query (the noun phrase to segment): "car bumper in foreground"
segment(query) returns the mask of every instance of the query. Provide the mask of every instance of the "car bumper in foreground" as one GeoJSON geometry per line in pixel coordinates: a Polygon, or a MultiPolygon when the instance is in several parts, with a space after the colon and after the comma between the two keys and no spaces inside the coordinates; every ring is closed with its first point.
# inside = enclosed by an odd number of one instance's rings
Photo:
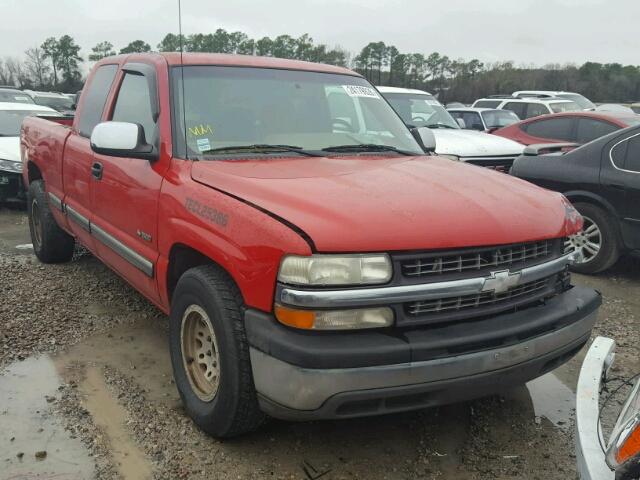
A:
{"type": "Polygon", "coordinates": [[[396,412],[429,407],[492,394],[540,376],[565,362],[581,349],[589,339],[601,300],[598,293],[589,289],[575,287],[542,305],[478,322],[448,327],[390,332],[359,332],[320,334],[316,332],[300,332],[280,325],[269,315],[251,310],[247,311],[245,322],[249,341],[254,380],[262,410],[275,417],[293,420],[352,417],[396,412]],[[468,336],[469,347],[460,354],[445,354],[446,349],[435,347],[446,345],[451,335],[468,336]]]}
{"type": "Polygon", "coordinates": [[[603,447],[605,442],[602,436],[602,430],[599,426],[600,410],[599,400],[601,387],[606,378],[607,371],[613,360],[615,345],[613,340],[599,336],[593,342],[585,358],[580,372],[577,389],[576,410],[576,453],[578,470],[581,480],[613,480],[616,476],[606,463],[603,447]]]}
{"type": "Polygon", "coordinates": [[[10,201],[13,202],[21,202],[25,201],[26,197],[22,181],[22,177],[20,173],[10,172],[0,170],[0,202],[10,201]]]}

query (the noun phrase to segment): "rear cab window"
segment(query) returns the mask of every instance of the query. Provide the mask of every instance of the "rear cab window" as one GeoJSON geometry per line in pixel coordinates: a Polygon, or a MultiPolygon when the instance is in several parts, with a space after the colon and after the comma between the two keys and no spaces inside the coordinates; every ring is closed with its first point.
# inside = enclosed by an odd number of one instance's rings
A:
{"type": "Polygon", "coordinates": [[[78,132],[80,136],[86,137],[90,137],[94,127],[100,122],[107,98],[118,69],[118,65],[114,64],[108,64],[98,67],[88,87],[86,87],[86,93],[83,93],[83,102],[82,107],[79,113],[78,124],[78,132]]]}

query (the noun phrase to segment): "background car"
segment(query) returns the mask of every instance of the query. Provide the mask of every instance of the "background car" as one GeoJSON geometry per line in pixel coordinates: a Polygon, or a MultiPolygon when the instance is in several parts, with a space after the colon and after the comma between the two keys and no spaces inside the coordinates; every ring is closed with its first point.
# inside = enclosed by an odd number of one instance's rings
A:
{"type": "Polygon", "coordinates": [[[601,112],[609,112],[627,114],[631,115],[637,113],[633,109],[625,105],[612,103],[605,104],[601,104],[596,107],[595,110],[601,112]]]}
{"type": "Polygon", "coordinates": [[[0,87],[0,102],[18,103],[22,103],[33,104],[35,103],[31,96],[22,91],[18,89],[5,87],[0,87]]]}
{"type": "Polygon", "coordinates": [[[585,111],[593,110],[596,108],[595,104],[581,94],[573,92],[559,91],[531,90],[527,90],[523,91],[517,91],[512,94],[512,96],[522,98],[536,96],[541,98],[548,97],[553,97],[563,99],[570,100],[578,104],[585,111]]]}
{"type": "Polygon", "coordinates": [[[22,189],[22,180],[21,176],[22,166],[20,155],[20,129],[24,118],[31,115],[46,115],[61,116],[58,112],[49,107],[26,103],[14,103],[0,102],[0,202],[13,201],[20,201],[24,199],[24,193],[22,189]]]}
{"type": "Polygon", "coordinates": [[[458,160],[507,172],[515,158],[522,153],[524,147],[516,142],[482,132],[461,129],[458,123],[450,114],[432,95],[427,92],[419,90],[394,87],[378,87],[378,89],[409,127],[427,127],[432,130],[436,141],[436,153],[454,160],[458,160]]]}
{"type": "Polygon", "coordinates": [[[539,98],[535,97],[521,98],[516,98],[512,96],[504,96],[498,95],[476,100],[472,106],[475,108],[489,108],[505,110],[509,110],[513,112],[522,120],[546,114],[581,110],[580,106],[573,101],[555,98],[539,98]]]}
{"type": "Polygon", "coordinates": [[[546,115],[522,121],[494,131],[492,133],[518,142],[525,145],[560,142],[571,142],[583,144],[618,130],[640,124],[640,116],[624,114],[599,112],[568,112],[564,113],[546,115]]]}
{"type": "Polygon", "coordinates": [[[527,147],[524,155],[516,159],[510,173],[515,176],[549,189],[564,193],[584,218],[583,231],[567,240],[567,248],[582,252],[582,259],[572,267],[580,273],[597,273],[611,267],[624,252],[640,255],[640,125],[609,134],[562,155],[558,154],[536,155],[536,147],[527,147]]]}
{"type": "Polygon", "coordinates": [[[464,123],[464,128],[474,130],[489,132],[521,121],[516,114],[508,110],[481,108],[464,107],[462,108],[448,108],[447,110],[457,122],[460,118],[464,123]]]}
{"type": "Polygon", "coordinates": [[[69,115],[73,115],[74,111],[75,103],[74,99],[70,98],[64,94],[55,92],[43,92],[28,90],[24,91],[28,93],[36,104],[49,107],[59,112],[69,115]]]}

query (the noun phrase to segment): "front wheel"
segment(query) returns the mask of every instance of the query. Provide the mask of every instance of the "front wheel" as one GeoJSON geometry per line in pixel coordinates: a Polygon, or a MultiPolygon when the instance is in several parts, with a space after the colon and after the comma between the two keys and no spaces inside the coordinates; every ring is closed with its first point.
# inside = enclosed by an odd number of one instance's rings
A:
{"type": "Polygon", "coordinates": [[[620,244],[615,224],[610,217],[603,209],[588,203],[575,203],[575,207],[583,217],[584,221],[583,230],[572,236],[567,241],[566,247],[580,253],[581,260],[572,266],[572,270],[579,273],[592,274],[606,270],[615,264],[620,255],[620,244]]]}
{"type": "Polygon", "coordinates": [[[245,335],[242,308],[243,302],[238,288],[224,271],[212,264],[189,269],[179,280],[173,296],[170,321],[170,352],[176,384],[188,414],[201,429],[215,437],[222,438],[236,436],[256,429],[263,421],[264,415],[259,408],[251,368],[248,343],[245,335]]]}

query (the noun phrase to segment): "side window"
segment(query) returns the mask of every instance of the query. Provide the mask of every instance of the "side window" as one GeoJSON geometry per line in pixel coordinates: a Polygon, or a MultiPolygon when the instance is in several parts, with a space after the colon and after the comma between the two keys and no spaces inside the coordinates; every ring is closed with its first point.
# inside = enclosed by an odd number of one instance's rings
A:
{"type": "Polygon", "coordinates": [[[502,102],[498,100],[479,100],[481,101],[476,101],[473,105],[474,107],[481,108],[496,108],[502,102]]]}
{"type": "Polygon", "coordinates": [[[628,141],[628,145],[626,153],[626,157],[624,167],[626,170],[630,170],[636,172],[640,172],[640,135],[636,135],[638,136],[633,137],[628,141]]]}
{"type": "Polygon", "coordinates": [[[502,108],[502,109],[507,110],[509,110],[516,114],[520,119],[524,119],[525,118],[526,103],[520,102],[507,102],[502,108]]]}
{"type": "Polygon", "coordinates": [[[126,73],[119,90],[114,110],[112,120],[126,122],[141,124],[144,129],[146,141],[150,143],[153,141],[156,126],[152,114],[149,87],[146,79],[143,75],[130,73],[126,73]]]}
{"type": "Polygon", "coordinates": [[[471,129],[476,130],[484,131],[484,126],[481,118],[479,114],[475,112],[471,112],[466,114],[463,118],[465,122],[467,128],[471,129]]]}
{"type": "Polygon", "coordinates": [[[576,140],[579,143],[586,143],[611,133],[619,129],[616,125],[603,121],[594,119],[582,118],[578,120],[576,140]]]}
{"type": "Polygon", "coordinates": [[[573,141],[573,119],[569,118],[552,118],[532,122],[526,125],[526,131],[529,135],[542,138],[549,139],[569,141],[573,141]]]}
{"type": "Polygon", "coordinates": [[[94,127],[99,123],[102,115],[108,94],[118,69],[118,65],[103,65],[97,69],[86,91],[83,95],[84,101],[78,120],[78,130],[80,135],[86,137],[90,137],[94,127]]]}
{"type": "Polygon", "coordinates": [[[526,118],[531,118],[542,115],[550,113],[549,109],[545,105],[541,104],[533,103],[528,103],[526,110],[526,118]]]}

